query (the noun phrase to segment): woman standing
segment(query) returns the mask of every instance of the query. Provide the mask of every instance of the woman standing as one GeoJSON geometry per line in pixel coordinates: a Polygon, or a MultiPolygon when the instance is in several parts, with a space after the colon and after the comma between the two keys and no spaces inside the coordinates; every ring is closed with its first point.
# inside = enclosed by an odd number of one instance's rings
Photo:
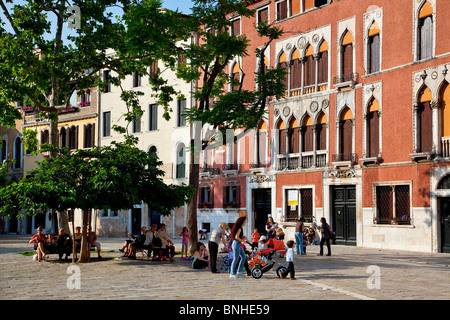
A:
{"type": "Polygon", "coordinates": [[[304,224],[305,219],[302,216],[297,222],[295,228],[295,233],[296,251],[297,255],[299,254],[303,255],[307,253],[304,252],[303,244],[304,224]]]}
{"type": "Polygon", "coordinates": [[[245,242],[242,228],[246,223],[246,217],[239,217],[231,229],[230,239],[232,240],[232,248],[234,256],[230,269],[230,278],[244,277],[246,276],[242,273],[244,264],[246,260],[246,257],[241,244],[245,242]],[[240,256],[240,259],[238,267],[236,274],[236,266],[240,256]]]}
{"type": "Polygon", "coordinates": [[[327,224],[326,219],[323,217],[320,219],[321,225],[319,228],[319,229],[322,234],[321,240],[320,243],[320,252],[318,255],[322,256],[323,254],[323,244],[326,243],[328,252],[327,256],[331,256],[330,239],[331,227],[327,224]]]}
{"type": "Polygon", "coordinates": [[[213,273],[219,273],[219,272],[216,267],[217,257],[217,256],[220,243],[221,240],[225,247],[226,252],[227,251],[228,251],[227,245],[225,237],[225,231],[227,228],[227,224],[223,222],[222,224],[221,222],[218,228],[213,230],[211,234],[210,241],[209,239],[208,245],[210,257],[211,271],[213,273]]]}
{"type": "Polygon", "coordinates": [[[275,234],[276,230],[276,225],[272,217],[270,216],[267,221],[266,226],[267,235],[267,239],[271,239],[273,234],[275,234]]]}

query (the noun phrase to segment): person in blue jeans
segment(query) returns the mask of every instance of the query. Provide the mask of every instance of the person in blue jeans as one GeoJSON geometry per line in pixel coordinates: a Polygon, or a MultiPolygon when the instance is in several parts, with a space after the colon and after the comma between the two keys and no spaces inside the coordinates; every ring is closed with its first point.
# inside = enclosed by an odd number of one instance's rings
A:
{"type": "Polygon", "coordinates": [[[303,244],[304,223],[305,220],[302,216],[297,222],[295,226],[295,237],[296,249],[297,255],[299,254],[303,255],[305,254],[303,244]],[[300,251],[299,249],[300,247],[300,251]]]}
{"type": "Polygon", "coordinates": [[[245,242],[242,228],[246,223],[246,217],[239,217],[231,229],[230,238],[232,240],[232,244],[231,248],[232,248],[234,257],[230,269],[230,278],[247,277],[242,273],[246,257],[241,244],[245,242]],[[237,272],[236,271],[236,266],[239,260],[237,272]],[[241,257],[241,259],[238,258],[241,257]]]}

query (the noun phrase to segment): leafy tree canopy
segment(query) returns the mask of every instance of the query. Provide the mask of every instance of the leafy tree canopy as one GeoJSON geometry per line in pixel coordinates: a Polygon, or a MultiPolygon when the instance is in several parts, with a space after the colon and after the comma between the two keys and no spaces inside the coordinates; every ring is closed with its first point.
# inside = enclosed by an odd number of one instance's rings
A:
{"type": "Polygon", "coordinates": [[[43,151],[53,151],[59,154],[54,158],[49,157],[38,163],[38,168],[32,171],[18,183],[11,184],[0,189],[0,212],[7,217],[13,217],[26,214],[31,215],[53,209],[60,211],[77,208],[85,210],[91,209],[108,209],[117,210],[131,208],[134,204],[144,202],[162,214],[167,215],[171,214],[171,210],[184,205],[191,193],[191,187],[184,185],[166,185],[162,178],[165,172],[158,168],[161,164],[156,156],[137,148],[133,137],[128,136],[125,142],[115,142],[110,146],[106,146],[72,152],[67,148],[56,148],[48,144],[44,146],[43,151]]]}

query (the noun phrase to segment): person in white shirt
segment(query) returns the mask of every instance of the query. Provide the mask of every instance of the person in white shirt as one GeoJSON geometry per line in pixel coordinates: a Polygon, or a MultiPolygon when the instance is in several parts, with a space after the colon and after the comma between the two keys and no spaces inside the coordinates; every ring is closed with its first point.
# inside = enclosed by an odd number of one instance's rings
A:
{"type": "Polygon", "coordinates": [[[295,243],[293,240],[289,240],[286,244],[288,248],[287,250],[286,257],[286,261],[288,265],[285,271],[281,274],[282,278],[286,278],[289,272],[290,274],[290,280],[296,280],[295,276],[294,259],[294,247],[295,243]]]}
{"type": "MultiPolygon", "coordinates": [[[[160,226],[160,230],[156,232],[156,237],[160,238],[162,242],[162,244],[161,248],[166,249],[170,252],[170,261],[172,262],[176,261],[174,259],[175,251],[175,247],[173,243],[168,236],[165,231],[165,224],[161,224],[160,226]]],[[[164,257],[160,257],[164,260],[166,260],[166,258],[164,257]]]]}
{"type": "Polygon", "coordinates": [[[156,231],[157,225],[153,223],[146,233],[146,240],[145,240],[143,248],[148,250],[148,258],[149,256],[150,258],[152,251],[155,258],[155,246],[153,242],[153,239],[156,238],[156,231]]]}

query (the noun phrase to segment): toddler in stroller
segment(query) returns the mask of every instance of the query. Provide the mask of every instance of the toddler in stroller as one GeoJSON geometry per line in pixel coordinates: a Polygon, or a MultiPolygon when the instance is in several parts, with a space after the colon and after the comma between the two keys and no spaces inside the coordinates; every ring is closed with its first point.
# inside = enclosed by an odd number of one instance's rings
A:
{"type": "Polygon", "coordinates": [[[268,248],[263,249],[259,249],[249,262],[249,266],[253,268],[251,273],[253,277],[257,279],[261,278],[263,274],[272,269],[275,264],[280,264],[276,271],[279,278],[286,269],[286,267],[275,261],[269,264],[268,262],[275,253],[286,254],[286,250],[285,245],[283,241],[272,238],[267,242],[268,248]]]}

